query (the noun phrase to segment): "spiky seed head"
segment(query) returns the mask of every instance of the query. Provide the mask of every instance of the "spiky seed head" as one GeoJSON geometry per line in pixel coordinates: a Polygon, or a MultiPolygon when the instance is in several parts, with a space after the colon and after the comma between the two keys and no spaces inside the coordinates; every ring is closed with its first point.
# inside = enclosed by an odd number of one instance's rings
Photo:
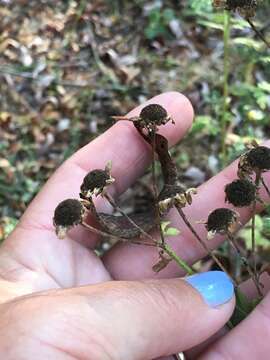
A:
{"type": "Polygon", "coordinates": [[[238,215],[235,211],[225,208],[218,208],[211,212],[208,217],[206,225],[206,229],[207,229],[209,233],[224,233],[228,232],[232,233],[234,230],[236,226],[238,219],[238,215]]]}
{"type": "Polygon", "coordinates": [[[157,104],[151,104],[146,106],[141,110],[139,118],[146,124],[152,124],[159,125],[166,124],[169,120],[168,114],[167,112],[161,105],[157,104]]]}
{"type": "Polygon", "coordinates": [[[107,169],[104,170],[100,169],[96,169],[91,171],[84,177],[80,190],[81,190],[81,194],[80,194],[82,198],[89,198],[95,195],[102,193],[106,186],[107,186],[113,182],[114,180],[107,169]]]}
{"type": "Polygon", "coordinates": [[[246,156],[246,160],[250,166],[254,169],[265,170],[270,170],[270,148],[269,148],[265,146],[258,146],[248,151],[245,156],[246,156]]]}
{"type": "Polygon", "coordinates": [[[57,235],[61,238],[65,236],[66,231],[70,228],[81,223],[83,219],[84,212],[84,208],[80,201],[76,199],[66,199],[58,204],[54,212],[53,222],[55,227],[56,227],[56,231],[57,235]]]}
{"type": "Polygon", "coordinates": [[[255,201],[256,195],[256,187],[252,182],[247,179],[237,179],[230,183],[225,186],[225,195],[226,193],[225,201],[226,201],[237,207],[241,207],[248,206],[255,201]]]}

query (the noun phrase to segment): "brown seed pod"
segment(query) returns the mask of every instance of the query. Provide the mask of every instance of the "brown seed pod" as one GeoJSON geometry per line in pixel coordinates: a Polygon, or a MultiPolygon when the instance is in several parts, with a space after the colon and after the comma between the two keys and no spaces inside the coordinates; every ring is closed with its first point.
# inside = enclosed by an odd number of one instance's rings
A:
{"type": "Polygon", "coordinates": [[[145,106],[141,111],[139,116],[143,123],[148,124],[152,124],[159,125],[166,124],[169,120],[168,114],[167,112],[161,105],[157,104],[152,104],[145,106]]]}
{"type": "Polygon", "coordinates": [[[237,207],[241,207],[248,206],[255,201],[256,197],[256,186],[250,181],[246,179],[237,179],[230,183],[225,186],[225,195],[226,193],[225,201],[230,203],[237,207]]]}
{"type": "Polygon", "coordinates": [[[221,233],[219,234],[227,233],[227,232],[231,233],[235,230],[238,220],[238,214],[234,211],[230,209],[224,208],[218,208],[213,211],[209,214],[208,219],[206,224],[206,228],[208,231],[208,237],[210,238],[216,233],[221,233]]]}
{"type": "Polygon", "coordinates": [[[248,151],[245,156],[246,156],[246,160],[250,167],[254,169],[265,170],[270,170],[270,148],[269,148],[265,146],[258,146],[248,151]]]}
{"type": "Polygon", "coordinates": [[[59,238],[63,238],[68,230],[72,227],[81,223],[83,219],[84,211],[83,206],[79,200],[75,199],[66,199],[58,204],[55,210],[53,220],[54,225],[56,228],[56,232],[59,238]]]}
{"type": "Polygon", "coordinates": [[[114,182],[114,180],[111,176],[110,174],[110,170],[107,166],[104,170],[100,169],[96,169],[91,171],[84,177],[83,182],[80,188],[81,192],[80,194],[81,198],[85,199],[89,199],[94,195],[98,195],[102,193],[106,187],[114,182]]]}

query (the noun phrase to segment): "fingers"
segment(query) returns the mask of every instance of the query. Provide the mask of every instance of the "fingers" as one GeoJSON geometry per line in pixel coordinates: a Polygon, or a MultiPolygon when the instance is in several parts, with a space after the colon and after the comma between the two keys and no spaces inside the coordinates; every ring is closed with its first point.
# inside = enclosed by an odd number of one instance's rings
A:
{"type": "MultiPolygon", "coordinates": [[[[185,354],[188,360],[198,359],[198,355],[202,354],[220,339],[221,339],[229,333],[229,328],[226,326],[221,329],[213,336],[203,343],[200,344],[194,348],[189,350],[185,354]]],[[[250,278],[244,282],[240,284],[240,290],[250,301],[254,300],[258,298],[258,292],[254,283],[250,278]]],[[[263,296],[267,294],[270,288],[270,278],[269,273],[265,272],[260,275],[259,281],[262,286],[262,290],[263,296]]]]}
{"type": "MultiPolygon", "coordinates": [[[[235,161],[229,166],[217,175],[198,188],[198,193],[194,196],[192,205],[183,209],[185,213],[196,230],[200,234],[201,238],[207,242],[207,246],[212,249],[218,246],[225,238],[217,236],[210,241],[206,240],[207,236],[207,232],[204,225],[197,221],[206,220],[210,212],[219,207],[231,207],[225,203],[225,199],[224,188],[226,184],[234,180],[237,176],[237,167],[238,161],[235,161]]],[[[153,277],[152,267],[158,260],[157,250],[155,248],[129,244],[120,244],[115,247],[104,257],[104,261],[108,270],[115,279],[135,279],[153,277]]],[[[169,215],[170,225],[180,230],[180,236],[171,237],[167,240],[178,254],[188,263],[192,263],[205,256],[205,251],[180,218],[176,210],[172,210],[169,215]]],[[[156,277],[163,277],[178,276],[182,273],[173,261],[166,268],[159,273],[154,275],[156,277]]],[[[240,214],[242,224],[246,223],[250,217],[251,213],[251,207],[247,208],[236,209],[240,214]]],[[[261,190],[261,196],[263,200],[270,201],[265,192],[261,190]]],[[[264,177],[266,182],[270,183],[270,175],[265,173],[264,177]]],[[[262,210],[259,205],[257,211],[262,210]]]]}
{"type": "Polygon", "coordinates": [[[44,344],[54,350],[74,358],[94,360],[106,359],[117,360],[128,359],[132,360],[151,359],[169,355],[187,349],[204,340],[215,332],[227,321],[231,314],[234,306],[233,287],[227,276],[221,272],[210,272],[194,276],[185,280],[178,279],[138,282],[108,282],[103,284],[53,292],[39,296],[25,298],[21,306],[17,303],[14,309],[9,303],[9,308],[1,312],[0,320],[9,317],[8,329],[5,328],[0,339],[0,351],[8,348],[11,354],[10,358],[21,358],[16,356],[23,349],[18,348],[22,343],[25,358],[32,359],[29,355],[35,353],[34,347],[38,346],[39,360],[48,359],[42,354],[44,344]],[[13,343],[19,331],[23,336],[22,341],[13,343]]]}
{"type": "MultiPolygon", "coordinates": [[[[78,197],[79,188],[83,178],[91,169],[98,168],[104,168],[107,162],[111,159],[113,166],[112,173],[116,180],[113,190],[117,194],[121,193],[133,183],[137,177],[141,175],[145,168],[149,163],[151,156],[150,150],[144,140],[141,138],[132,124],[125,121],[120,121],[107,131],[90,143],[81,149],[63,164],[49,180],[42,190],[31,204],[22,220],[25,223],[37,225],[41,224],[47,227],[52,227],[52,220],[53,212],[57,204],[65,198],[74,197],[78,197]]],[[[168,138],[171,145],[177,142],[186,132],[192,123],[193,111],[190,103],[182,94],[175,92],[168,92],[150,99],[147,103],[158,103],[167,109],[168,113],[173,117],[176,123],[175,125],[169,123],[160,130],[168,138]]],[[[139,114],[144,104],[131,111],[127,116],[134,116],[139,114]]]]}
{"type": "Polygon", "coordinates": [[[265,360],[269,359],[270,351],[269,339],[270,331],[270,294],[268,294],[249,316],[225,336],[211,346],[212,347],[199,358],[200,360],[229,359],[256,359],[265,360]]]}

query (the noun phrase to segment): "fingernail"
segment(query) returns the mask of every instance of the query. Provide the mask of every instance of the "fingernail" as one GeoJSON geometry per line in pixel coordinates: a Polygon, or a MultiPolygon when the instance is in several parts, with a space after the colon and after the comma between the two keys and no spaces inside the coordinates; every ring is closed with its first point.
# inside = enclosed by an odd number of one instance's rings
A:
{"type": "Polygon", "coordinates": [[[223,304],[229,301],[232,297],[234,293],[234,288],[233,284],[227,274],[221,271],[210,271],[203,273],[197,274],[190,276],[185,279],[188,283],[200,293],[206,303],[211,307],[215,307],[223,304]]]}

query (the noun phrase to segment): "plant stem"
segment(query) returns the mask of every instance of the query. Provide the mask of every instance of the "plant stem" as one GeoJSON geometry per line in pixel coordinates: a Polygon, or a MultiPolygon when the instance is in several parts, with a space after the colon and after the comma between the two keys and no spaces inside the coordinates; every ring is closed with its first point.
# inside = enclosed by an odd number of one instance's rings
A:
{"type": "Polygon", "coordinates": [[[103,196],[105,197],[110,204],[111,205],[125,217],[132,225],[140,231],[140,233],[150,240],[155,244],[157,243],[157,240],[152,237],[151,235],[146,232],[129,217],[116,203],[112,197],[107,193],[106,192],[103,196]]]}
{"type": "Polygon", "coordinates": [[[112,206],[116,208],[121,214],[127,218],[130,223],[138,229],[141,233],[143,235],[148,238],[151,242],[152,243],[147,243],[140,240],[136,241],[137,240],[131,240],[132,243],[137,244],[141,244],[151,246],[155,246],[159,247],[163,250],[169,255],[171,259],[176,261],[176,262],[180,267],[182,269],[189,274],[194,273],[193,269],[183,260],[178,256],[175,253],[167,243],[166,244],[164,239],[161,243],[158,243],[157,240],[147,233],[139,226],[119,207],[117,205],[114,200],[113,200],[109,194],[105,193],[104,196],[112,206]]]}
{"type": "Polygon", "coordinates": [[[254,283],[256,288],[259,295],[260,296],[262,296],[262,293],[260,288],[260,284],[257,278],[253,272],[248,262],[247,258],[243,255],[242,251],[238,246],[238,245],[235,240],[233,235],[231,233],[227,233],[228,239],[232,246],[235,250],[239,257],[243,265],[247,267],[246,268],[250,276],[254,283]]]}
{"type": "Polygon", "coordinates": [[[236,281],[237,280],[232,279],[232,278],[225,267],[222,264],[216,256],[207,246],[198,234],[187,218],[181,207],[179,205],[175,205],[176,208],[179,214],[186,225],[199,242],[203,248],[207,253],[215,262],[220,268],[223,271],[231,278],[235,286],[237,286],[238,285],[236,281]]]}
{"type": "Polygon", "coordinates": [[[179,257],[167,243],[162,243],[164,244],[160,244],[160,248],[164,250],[179,266],[182,269],[189,275],[193,275],[194,274],[194,270],[183,260],[179,257]]]}
{"type": "MultiPolygon", "coordinates": [[[[255,233],[255,223],[256,205],[256,198],[253,202],[252,206],[252,210],[251,217],[252,215],[251,233],[252,251],[253,262],[254,272],[255,277],[258,281],[257,266],[256,252],[255,233]]],[[[256,189],[258,189],[259,184],[261,177],[261,173],[260,171],[256,171],[256,175],[255,182],[256,189]]]]}
{"type": "Polygon", "coordinates": [[[261,181],[263,186],[269,197],[270,197],[270,191],[264,180],[262,176],[261,177],[261,181]]]}
{"type": "Polygon", "coordinates": [[[230,30],[230,12],[225,10],[224,11],[224,29],[223,36],[224,50],[223,73],[223,107],[222,112],[223,110],[221,121],[221,151],[223,167],[226,164],[227,158],[226,142],[227,124],[228,106],[229,86],[228,82],[229,72],[229,52],[230,30]]]}
{"type": "Polygon", "coordinates": [[[155,130],[150,133],[151,138],[152,152],[152,168],[151,166],[152,172],[152,178],[154,194],[154,201],[156,213],[157,221],[158,225],[162,244],[165,244],[164,234],[163,233],[161,223],[161,219],[160,212],[158,204],[158,191],[156,182],[155,163],[155,155],[156,141],[156,137],[155,130]]]}
{"type": "Polygon", "coordinates": [[[261,30],[260,32],[250,18],[246,18],[247,23],[248,22],[252,29],[255,33],[264,43],[268,48],[270,48],[270,44],[265,38],[261,32],[261,30]]]}
{"type": "Polygon", "coordinates": [[[120,241],[128,242],[136,244],[144,245],[149,246],[156,246],[156,244],[144,242],[145,241],[129,239],[116,236],[113,235],[95,228],[85,222],[82,222],[82,226],[83,226],[93,233],[97,234],[97,235],[113,239],[113,240],[120,241]]]}

